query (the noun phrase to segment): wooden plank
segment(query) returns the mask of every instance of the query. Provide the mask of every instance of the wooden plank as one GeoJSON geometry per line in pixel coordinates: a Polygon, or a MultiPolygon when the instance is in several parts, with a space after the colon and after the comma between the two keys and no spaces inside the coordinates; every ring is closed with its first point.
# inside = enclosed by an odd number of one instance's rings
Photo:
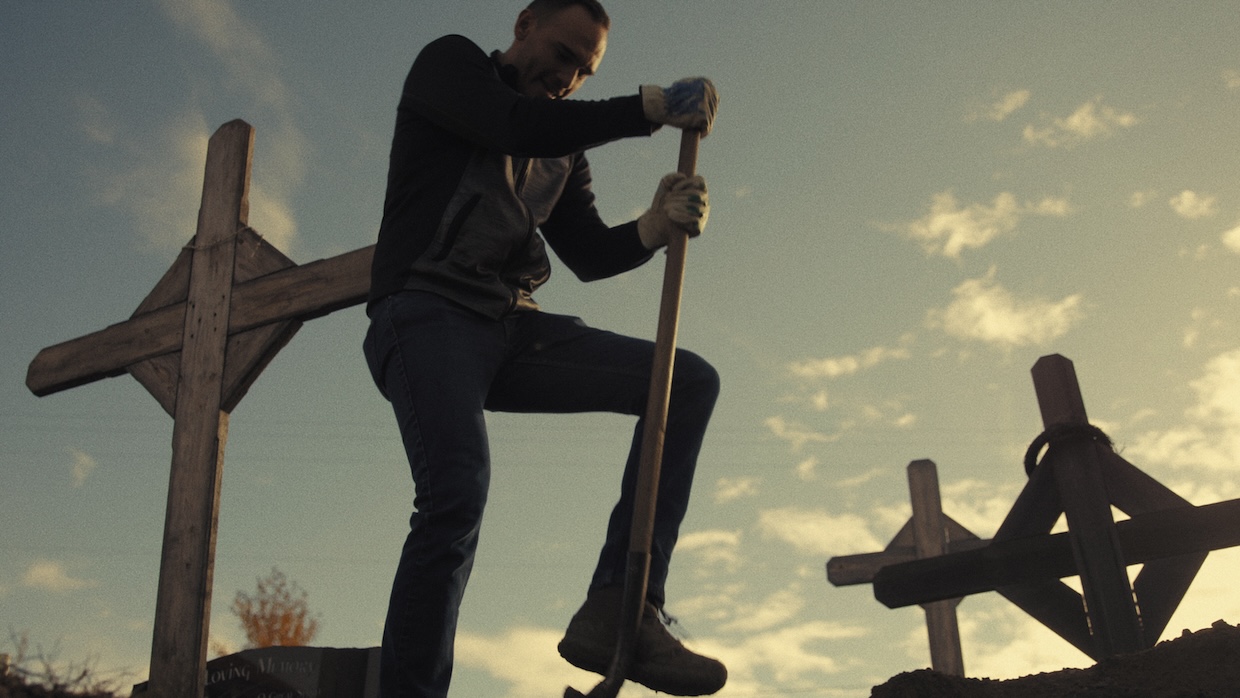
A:
{"type": "MultiPolygon", "coordinates": [[[[282,270],[236,286],[232,292],[233,305],[229,333],[234,334],[282,320],[307,320],[365,302],[369,288],[369,269],[374,250],[373,245],[334,257],[282,270]]],[[[138,316],[96,332],[46,348],[39,352],[28,368],[26,385],[36,396],[44,396],[122,373],[127,366],[180,349],[185,307],[178,304],[138,316]]]]}
{"type": "Polygon", "coordinates": [[[1081,595],[1060,581],[1052,580],[1002,587],[995,590],[1002,596],[1088,656],[1100,660],[1090,630],[1081,595]]]}
{"type": "Polygon", "coordinates": [[[280,320],[292,319],[307,320],[322,316],[340,309],[365,302],[370,286],[370,267],[374,249],[373,245],[327,259],[316,261],[262,277],[238,286],[234,291],[233,308],[229,331],[234,333],[280,320]]]}
{"type": "MultiPolygon", "coordinates": [[[[230,334],[223,377],[222,410],[231,413],[257,378],[274,357],[291,339],[303,324],[298,320],[284,320],[260,326],[246,331],[230,334]]],[[[234,268],[234,285],[267,275],[279,270],[294,267],[295,263],[247,226],[238,233],[237,257],[234,268]]]]}
{"type": "Polygon", "coordinates": [[[105,378],[119,375],[125,371],[124,367],[180,349],[185,313],[185,304],[178,304],[136,317],[70,341],[44,348],[36,356],[28,368],[26,384],[33,394],[41,397],[105,378]]]}
{"type": "MultiPolygon", "coordinates": [[[[176,385],[179,374],[180,356],[178,351],[172,353],[154,357],[127,366],[125,370],[147,389],[169,416],[175,414],[176,385]]],[[[192,258],[193,238],[188,245],[183,248],[173,263],[140,304],[131,317],[136,317],[158,309],[184,302],[188,296],[190,269],[192,258]]]]}
{"type": "Polygon", "coordinates": [[[222,385],[235,263],[236,234],[248,216],[248,191],[253,144],[253,127],[235,120],[219,128],[209,141],[200,212],[184,319],[182,357],[175,410],[172,465],[152,643],[149,691],[160,698],[203,696],[221,476],[228,419],[222,408],[222,385]]]}
{"type": "MultiPolygon", "coordinates": [[[[288,321],[257,328],[230,337],[224,381],[225,410],[230,412],[256,378],[257,374],[291,338],[301,324],[288,321]]],[[[295,265],[293,261],[247,226],[237,233],[234,267],[234,285],[295,265]]],[[[146,388],[170,416],[174,414],[177,383],[181,358],[179,350],[125,367],[127,371],[146,388]]],[[[192,238],[168,270],[135,311],[136,316],[185,301],[188,295],[192,249],[196,242],[192,238]]]]}
{"type": "Polygon", "coordinates": [[[1075,372],[1073,362],[1062,355],[1053,354],[1038,358],[1031,370],[1036,394],[1044,426],[1048,427],[1059,424],[1088,424],[1088,419],[1075,372]]]}
{"type": "MultiPolygon", "coordinates": [[[[873,579],[875,597],[889,607],[896,608],[974,594],[1029,582],[1051,581],[1078,574],[1068,533],[993,541],[983,548],[884,566],[873,579]]],[[[1133,564],[1226,548],[1240,545],[1240,498],[1203,506],[1177,508],[1141,514],[1115,524],[1124,558],[1133,564]]]]}
{"type": "MultiPolygon", "coordinates": [[[[1086,439],[1069,439],[1050,446],[1041,466],[1053,468],[1057,490],[1065,515],[1092,633],[1103,657],[1136,651],[1145,647],[1140,620],[1112,516],[1110,499],[1103,479],[1100,452],[1104,447],[1086,439]]],[[[1044,425],[1048,430],[1065,425],[1089,426],[1073,363],[1059,354],[1039,358],[1031,371],[1044,425]]]]}
{"type": "Polygon", "coordinates": [[[1063,512],[1052,471],[1047,468],[1037,468],[1032,474],[995,534],[995,540],[1001,540],[1049,533],[1055,525],[1063,512]]]}
{"type": "MultiPolygon", "coordinates": [[[[827,562],[827,579],[833,586],[845,586],[871,583],[879,570],[887,566],[918,560],[916,548],[910,545],[903,546],[890,546],[884,551],[833,557],[827,562]]],[[[947,543],[947,554],[977,550],[989,544],[990,540],[977,538],[949,517],[945,516],[949,529],[958,528],[954,538],[947,543]]],[[[907,525],[911,527],[911,521],[907,525]]]]}
{"type": "MultiPolygon", "coordinates": [[[[907,468],[912,508],[913,529],[918,558],[938,557],[946,553],[948,532],[943,516],[936,464],[929,460],[918,460],[909,464],[907,468]]],[[[964,676],[964,669],[958,623],[955,608],[959,599],[932,602],[923,606],[926,620],[933,669],[947,675],[964,676]]]]}
{"type": "MultiPolygon", "coordinates": [[[[1133,582],[1133,591],[1140,613],[1146,644],[1152,645],[1157,642],[1207,557],[1206,552],[1148,561],[1133,582]]],[[[1102,466],[1112,504],[1129,515],[1157,510],[1193,506],[1189,502],[1111,450],[1102,453],[1102,466]]]]}

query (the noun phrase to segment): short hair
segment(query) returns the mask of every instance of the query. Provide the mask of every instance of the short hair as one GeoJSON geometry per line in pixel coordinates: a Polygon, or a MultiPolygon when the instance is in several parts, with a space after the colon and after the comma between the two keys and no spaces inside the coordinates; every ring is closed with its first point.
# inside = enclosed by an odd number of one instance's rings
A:
{"type": "Polygon", "coordinates": [[[598,0],[532,0],[526,9],[530,10],[536,17],[542,18],[568,8],[575,5],[583,7],[595,22],[605,29],[610,30],[610,17],[598,0]]]}

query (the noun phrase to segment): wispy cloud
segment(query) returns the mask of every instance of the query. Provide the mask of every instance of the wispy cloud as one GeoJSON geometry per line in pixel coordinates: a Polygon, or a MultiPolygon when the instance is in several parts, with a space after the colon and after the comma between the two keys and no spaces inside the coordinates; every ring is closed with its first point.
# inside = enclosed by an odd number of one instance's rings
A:
{"type": "Polygon", "coordinates": [[[677,543],[676,551],[678,555],[688,555],[696,558],[699,564],[699,570],[703,575],[712,576],[714,568],[721,565],[729,572],[737,572],[743,561],[740,551],[742,536],[741,532],[716,529],[688,533],[681,536],[677,543]]]}
{"type": "Polygon", "coordinates": [[[795,469],[796,474],[799,479],[806,482],[817,480],[817,474],[816,470],[820,460],[816,456],[811,456],[798,463],[795,469]]]}
{"type": "Polygon", "coordinates": [[[563,635],[562,631],[536,627],[519,626],[507,628],[502,634],[489,635],[463,630],[458,631],[455,643],[457,664],[484,671],[510,685],[504,698],[532,698],[536,696],[559,695],[567,684],[587,688],[598,682],[599,676],[576,669],[559,657],[556,646],[563,635]]]}
{"type": "Polygon", "coordinates": [[[758,527],[762,535],[787,543],[802,553],[826,557],[879,550],[884,547],[871,532],[865,519],[853,514],[832,515],[820,510],[805,510],[794,506],[760,511],[758,527]]]}
{"type": "Polygon", "coordinates": [[[1065,198],[1046,197],[1036,202],[1021,202],[1010,192],[999,193],[990,205],[975,203],[963,207],[950,190],[934,194],[928,213],[918,219],[894,228],[921,243],[927,253],[957,259],[964,250],[983,247],[1001,235],[1015,230],[1023,218],[1033,215],[1062,217],[1071,213],[1071,206],[1065,198]]]}
{"type": "Polygon", "coordinates": [[[238,86],[254,102],[254,107],[264,126],[262,160],[255,168],[264,175],[254,179],[251,186],[251,225],[269,241],[286,251],[293,242],[296,234],[296,224],[289,201],[293,191],[302,181],[307,171],[308,141],[296,124],[293,95],[279,72],[279,56],[269,45],[265,36],[239,16],[228,0],[160,0],[168,18],[206,45],[224,68],[230,84],[238,86]]]}
{"type": "Polygon", "coordinates": [[[1233,228],[1224,232],[1221,237],[1222,241],[1227,248],[1240,255],[1240,223],[1233,228]]]}
{"type": "Polygon", "coordinates": [[[794,421],[790,421],[780,416],[773,416],[766,419],[765,424],[772,434],[781,440],[789,442],[794,452],[798,451],[808,443],[828,443],[836,440],[836,437],[823,434],[794,421]]]}
{"type": "MultiPolygon", "coordinates": [[[[184,112],[163,126],[158,132],[139,139],[129,134],[118,134],[106,144],[116,146],[129,161],[125,167],[96,173],[97,196],[101,203],[121,209],[131,217],[142,242],[157,249],[174,249],[183,245],[194,235],[202,187],[203,170],[209,133],[201,115],[184,112]]],[[[83,125],[86,138],[96,139],[101,137],[83,125]]]]}
{"type": "Polygon", "coordinates": [[[731,502],[743,498],[757,496],[759,489],[759,479],[754,477],[745,477],[729,478],[725,477],[718,480],[715,486],[714,501],[719,504],[731,502]]]}
{"type": "Polygon", "coordinates": [[[69,452],[71,459],[71,471],[73,486],[76,488],[82,486],[97,466],[97,462],[93,457],[86,453],[77,449],[70,448],[69,452]]]}
{"type": "Polygon", "coordinates": [[[98,586],[98,581],[75,578],[69,574],[61,562],[45,559],[39,559],[32,563],[26,570],[23,576],[22,582],[24,586],[32,588],[55,592],[68,592],[98,586]]]}
{"type": "Polygon", "coordinates": [[[1215,214],[1217,201],[1216,197],[1208,195],[1202,195],[1190,190],[1184,190],[1169,200],[1170,207],[1181,217],[1192,220],[1211,216],[1215,214]]]}
{"type": "Polygon", "coordinates": [[[1213,471],[1240,471],[1240,348],[1213,357],[1204,367],[1202,375],[1188,384],[1196,394],[1197,402],[1185,412],[1185,422],[1170,428],[1143,433],[1133,440],[1126,451],[1142,462],[1166,464],[1176,468],[1213,471]]]}
{"type": "Polygon", "coordinates": [[[1240,70],[1225,70],[1222,74],[1223,81],[1228,90],[1240,90],[1240,70]]]}
{"type": "Polygon", "coordinates": [[[1002,122],[1009,116],[1026,105],[1031,97],[1031,92],[1026,89],[1009,91],[986,105],[972,109],[966,116],[967,121],[976,121],[983,120],[997,122],[1002,122]]]}
{"type": "MultiPolygon", "coordinates": [[[[862,351],[856,354],[798,361],[791,363],[789,369],[797,377],[808,379],[831,379],[852,375],[890,360],[909,359],[910,351],[904,346],[892,348],[877,346],[862,351]]],[[[825,393],[821,399],[825,409],[825,393]]]]}
{"type": "Polygon", "coordinates": [[[1121,111],[1103,104],[1100,97],[1083,104],[1067,117],[1054,117],[1044,116],[1039,124],[1029,124],[1024,128],[1023,137],[1026,143],[1053,148],[1064,147],[1072,147],[1094,139],[1110,137],[1118,130],[1133,127],[1138,121],[1134,114],[1121,111]]]}
{"type": "Polygon", "coordinates": [[[1021,300],[995,280],[996,270],[992,267],[984,277],[967,280],[952,290],[953,300],[946,308],[930,310],[927,314],[927,325],[959,339],[979,341],[1002,348],[1044,344],[1066,334],[1083,316],[1081,294],[1074,294],[1057,301],[1038,299],[1021,300]]]}
{"type": "MultiPolygon", "coordinates": [[[[223,83],[212,87],[214,91],[241,90],[251,103],[253,112],[242,115],[249,122],[262,125],[262,151],[250,189],[250,225],[276,246],[287,251],[295,242],[297,226],[289,200],[307,172],[308,142],[295,123],[291,92],[278,74],[278,57],[259,32],[239,17],[231,4],[222,0],[160,1],[166,17],[206,46],[224,69],[223,83]]],[[[85,94],[75,100],[78,131],[88,142],[111,149],[128,162],[96,174],[99,202],[122,209],[133,218],[135,229],[144,243],[158,249],[174,249],[185,244],[195,232],[207,143],[213,129],[200,109],[189,104],[153,133],[128,133],[117,125],[121,122],[102,98],[85,94]]]]}
{"type": "MultiPolygon", "coordinates": [[[[824,679],[848,668],[848,662],[840,658],[852,641],[867,634],[864,627],[820,620],[780,623],[760,631],[740,634],[741,640],[728,642],[711,638],[695,642],[693,647],[706,654],[719,657],[728,666],[729,682],[719,696],[753,696],[766,694],[774,690],[780,693],[820,693],[824,679]]],[[[777,594],[754,606],[744,606],[742,610],[756,622],[761,618],[772,620],[796,603],[789,594],[777,594]]]]}

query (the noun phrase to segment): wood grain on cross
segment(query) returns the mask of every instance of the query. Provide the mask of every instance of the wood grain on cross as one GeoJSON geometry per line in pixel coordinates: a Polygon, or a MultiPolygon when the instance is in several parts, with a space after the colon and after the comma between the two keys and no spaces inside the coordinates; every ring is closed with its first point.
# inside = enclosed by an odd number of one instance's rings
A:
{"type": "Polygon", "coordinates": [[[368,292],[373,246],[298,267],[248,227],[248,193],[254,137],[253,127],[238,119],[221,126],[209,140],[197,233],[129,320],[42,350],[29,365],[26,383],[34,395],[43,396],[125,372],[134,376],[174,419],[172,459],[147,695],[172,698],[203,695],[209,616],[221,476],[229,414],[271,359],[290,340],[303,321],[363,302],[368,292]]]}
{"type": "MultiPolygon", "coordinates": [[[[988,544],[942,511],[936,464],[929,459],[910,462],[907,469],[913,515],[882,552],[834,557],[827,562],[827,580],[835,586],[871,583],[879,570],[888,565],[940,556],[947,553],[971,550],[988,544]]],[[[937,599],[921,604],[925,615],[933,669],[945,674],[965,676],[956,610],[961,597],[937,599]]]]}

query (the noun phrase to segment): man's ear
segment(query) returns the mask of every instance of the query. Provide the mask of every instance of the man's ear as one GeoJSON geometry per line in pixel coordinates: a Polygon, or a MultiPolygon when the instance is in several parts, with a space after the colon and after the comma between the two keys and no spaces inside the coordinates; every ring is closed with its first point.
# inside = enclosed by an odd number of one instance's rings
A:
{"type": "Polygon", "coordinates": [[[522,10],[519,14],[514,27],[514,36],[517,41],[524,41],[537,20],[532,11],[527,8],[522,10]]]}

